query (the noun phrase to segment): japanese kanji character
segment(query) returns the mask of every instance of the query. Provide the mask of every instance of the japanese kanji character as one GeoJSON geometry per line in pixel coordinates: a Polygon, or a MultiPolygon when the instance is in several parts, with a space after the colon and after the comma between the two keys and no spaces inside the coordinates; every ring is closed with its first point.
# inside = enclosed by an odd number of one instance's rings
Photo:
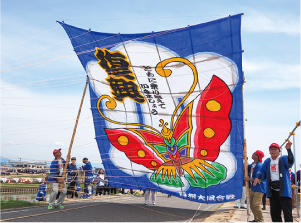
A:
{"type": "Polygon", "coordinates": [[[157,103],[161,103],[164,104],[164,102],[160,99],[157,98],[157,103]]]}
{"type": "Polygon", "coordinates": [[[114,95],[114,99],[115,99],[120,102],[123,102],[124,98],[128,97],[132,99],[138,103],[143,103],[145,102],[145,98],[140,94],[138,90],[138,86],[133,82],[131,81],[127,81],[123,79],[115,79],[111,77],[106,79],[109,83],[112,90],[112,94],[114,95]]]}
{"type": "Polygon", "coordinates": [[[156,90],[158,90],[158,85],[153,83],[150,84],[151,89],[156,90]]]}
{"type": "Polygon", "coordinates": [[[210,201],[215,201],[215,196],[213,195],[209,195],[211,196],[207,196],[207,200],[210,201]]]}
{"type": "Polygon", "coordinates": [[[205,201],[205,196],[201,195],[199,195],[198,198],[198,200],[202,200],[205,201]]]}
{"type": "Polygon", "coordinates": [[[115,51],[111,52],[109,50],[105,49],[99,49],[99,47],[96,51],[95,55],[98,60],[99,60],[98,64],[106,71],[108,75],[113,75],[117,77],[124,77],[127,79],[131,80],[135,80],[136,79],[134,74],[133,73],[130,69],[130,64],[126,56],[120,52],[119,51],[115,51]]]}
{"type": "Polygon", "coordinates": [[[192,199],[196,199],[196,194],[192,194],[190,193],[189,192],[188,197],[192,199]]]}
{"type": "Polygon", "coordinates": [[[226,200],[235,199],[235,195],[233,194],[229,194],[231,195],[226,195],[226,200]]]}
{"type": "Polygon", "coordinates": [[[225,200],[224,199],[225,196],[220,195],[215,198],[219,201],[225,200]]]}

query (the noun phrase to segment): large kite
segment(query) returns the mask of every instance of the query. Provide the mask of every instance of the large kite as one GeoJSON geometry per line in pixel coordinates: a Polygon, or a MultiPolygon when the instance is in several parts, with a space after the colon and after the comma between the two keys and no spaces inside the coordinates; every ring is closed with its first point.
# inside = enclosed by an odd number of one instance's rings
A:
{"type": "Polygon", "coordinates": [[[154,190],[193,201],[211,203],[231,201],[242,197],[243,165],[242,159],[244,138],[243,125],[242,86],[243,81],[242,66],[241,31],[241,14],[210,22],[173,30],[138,34],[117,34],[103,33],[80,29],[60,22],[68,35],[75,50],[89,78],[91,105],[97,142],[104,167],[108,176],[110,186],[120,188],[147,190],[154,190]]]}

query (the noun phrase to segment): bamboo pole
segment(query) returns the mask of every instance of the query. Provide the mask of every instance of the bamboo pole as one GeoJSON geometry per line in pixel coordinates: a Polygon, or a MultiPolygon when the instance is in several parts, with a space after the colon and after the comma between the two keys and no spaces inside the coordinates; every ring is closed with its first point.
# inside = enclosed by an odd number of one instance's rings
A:
{"type": "MultiPolygon", "coordinates": [[[[248,177],[248,167],[247,152],[246,139],[244,139],[244,177],[248,177]]],[[[249,221],[250,211],[249,193],[249,182],[247,181],[245,181],[246,188],[246,192],[247,208],[247,222],[249,221]]]]}
{"type": "MultiPolygon", "coordinates": [[[[298,219],[300,217],[299,208],[298,193],[297,175],[297,171],[296,166],[297,164],[295,160],[294,170],[295,174],[295,195],[291,195],[294,196],[296,196],[296,201],[297,215],[298,219]]],[[[294,155],[296,155],[295,150],[295,133],[292,133],[293,137],[293,145],[294,155]]]]}
{"type": "Polygon", "coordinates": [[[296,121],[296,126],[295,127],[292,131],[291,133],[290,131],[288,138],[287,136],[287,140],[286,138],[284,142],[280,147],[281,149],[283,145],[288,141],[289,141],[289,139],[293,134],[295,131],[300,125],[300,123],[301,121],[297,122],[296,121]]]}
{"type": "MultiPolygon", "coordinates": [[[[247,153],[246,135],[245,124],[245,117],[244,100],[244,90],[245,76],[244,79],[242,86],[242,90],[243,108],[243,121],[244,139],[244,177],[247,177],[248,175],[248,170],[247,153]]],[[[249,182],[247,181],[245,181],[246,188],[246,192],[247,208],[247,222],[249,221],[250,211],[249,193],[249,182]]],[[[243,71],[243,75],[244,77],[244,73],[243,71]]]]}
{"type": "MultiPolygon", "coordinates": [[[[63,172],[62,179],[63,177],[63,182],[65,181],[66,170],[69,162],[70,161],[70,157],[71,151],[75,136],[78,123],[82,107],[82,106],[84,99],[89,79],[87,75],[87,77],[86,82],[83,94],[80,105],[76,121],[73,132],[67,156],[66,161],[63,172]]],[[[64,182],[62,183],[61,182],[59,190],[61,193],[64,182]]]]}

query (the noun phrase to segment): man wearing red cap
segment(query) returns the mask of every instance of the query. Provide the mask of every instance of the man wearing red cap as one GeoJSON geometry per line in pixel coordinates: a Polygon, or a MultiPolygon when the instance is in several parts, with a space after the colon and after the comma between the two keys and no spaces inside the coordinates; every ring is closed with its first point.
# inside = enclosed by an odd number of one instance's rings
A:
{"type": "Polygon", "coordinates": [[[50,196],[48,209],[58,208],[62,209],[64,208],[62,204],[65,198],[67,191],[66,186],[66,182],[63,178],[63,172],[64,166],[66,161],[61,157],[62,153],[61,154],[61,149],[56,149],[52,152],[55,157],[55,158],[51,163],[50,168],[50,172],[48,178],[48,183],[52,183],[52,190],[53,190],[50,196]],[[63,184],[63,187],[56,204],[55,203],[56,198],[59,191],[60,184],[63,184]]]}
{"type": "Polygon", "coordinates": [[[277,143],[272,143],[269,148],[269,150],[271,157],[266,159],[261,168],[257,173],[253,185],[260,184],[260,179],[265,180],[266,178],[267,183],[266,192],[267,196],[270,200],[270,211],[271,217],[273,222],[282,222],[281,211],[283,211],[284,217],[286,222],[293,222],[292,213],[292,190],[290,182],[289,172],[289,168],[293,167],[294,161],[294,157],[292,153],[291,148],[292,143],[288,142],[285,147],[287,150],[288,155],[281,156],[280,147],[277,143]]]}
{"type": "Polygon", "coordinates": [[[253,153],[252,158],[254,161],[252,164],[248,165],[248,169],[250,170],[248,175],[250,176],[245,178],[245,180],[250,181],[251,188],[250,199],[250,207],[254,215],[254,220],[251,222],[264,222],[264,219],[261,207],[262,196],[264,195],[265,191],[265,187],[264,183],[253,185],[252,184],[255,178],[255,174],[259,171],[262,166],[262,158],[264,157],[264,153],[262,151],[258,150],[257,151],[253,153]]]}

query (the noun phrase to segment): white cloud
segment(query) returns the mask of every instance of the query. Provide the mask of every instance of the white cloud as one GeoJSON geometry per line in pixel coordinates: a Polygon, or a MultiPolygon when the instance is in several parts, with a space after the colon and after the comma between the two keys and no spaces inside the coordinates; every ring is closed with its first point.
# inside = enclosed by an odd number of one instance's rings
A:
{"type": "MultiPolygon", "coordinates": [[[[63,157],[67,155],[68,148],[71,138],[81,98],[77,96],[64,94],[60,95],[49,93],[45,94],[39,93],[35,93],[29,90],[1,81],[1,145],[1,154],[6,157],[10,157],[14,159],[21,157],[32,159],[38,159],[51,161],[53,158],[52,151],[56,148],[62,148],[63,152],[63,157]]],[[[90,107],[89,95],[87,91],[72,149],[71,155],[76,157],[80,160],[85,156],[95,157],[91,161],[101,162],[97,145],[95,140],[95,136],[92,116],[90,107]]]]}
{"type": "Polygon", "coordinates": [[[300,18],[292,15],[274,14],[268,13],[270,14],[264,14],[258,11],[252,11],[249,13],[244,15],[243,18],[242,26],[242,30],[247,32],[264,33],[285,33],[291,35],[301,34],[300,33],[300,18]]]}
{"type": "Polygon", "coordinates": [[[300,64],[284,64],[278,63],[274,61],[265,60],[257,61],[251,61],[243,59],[243,68],[246,79],[246,87],[257,90],[260,89],[281,89],[296,88],[300,88],[300,64]]]}
{"type": "Polygon", "coordinates": [[[53,143],[56,145],[63,146],[64,144],[65,143],[61,142],[58,141],[53,143]]]}

